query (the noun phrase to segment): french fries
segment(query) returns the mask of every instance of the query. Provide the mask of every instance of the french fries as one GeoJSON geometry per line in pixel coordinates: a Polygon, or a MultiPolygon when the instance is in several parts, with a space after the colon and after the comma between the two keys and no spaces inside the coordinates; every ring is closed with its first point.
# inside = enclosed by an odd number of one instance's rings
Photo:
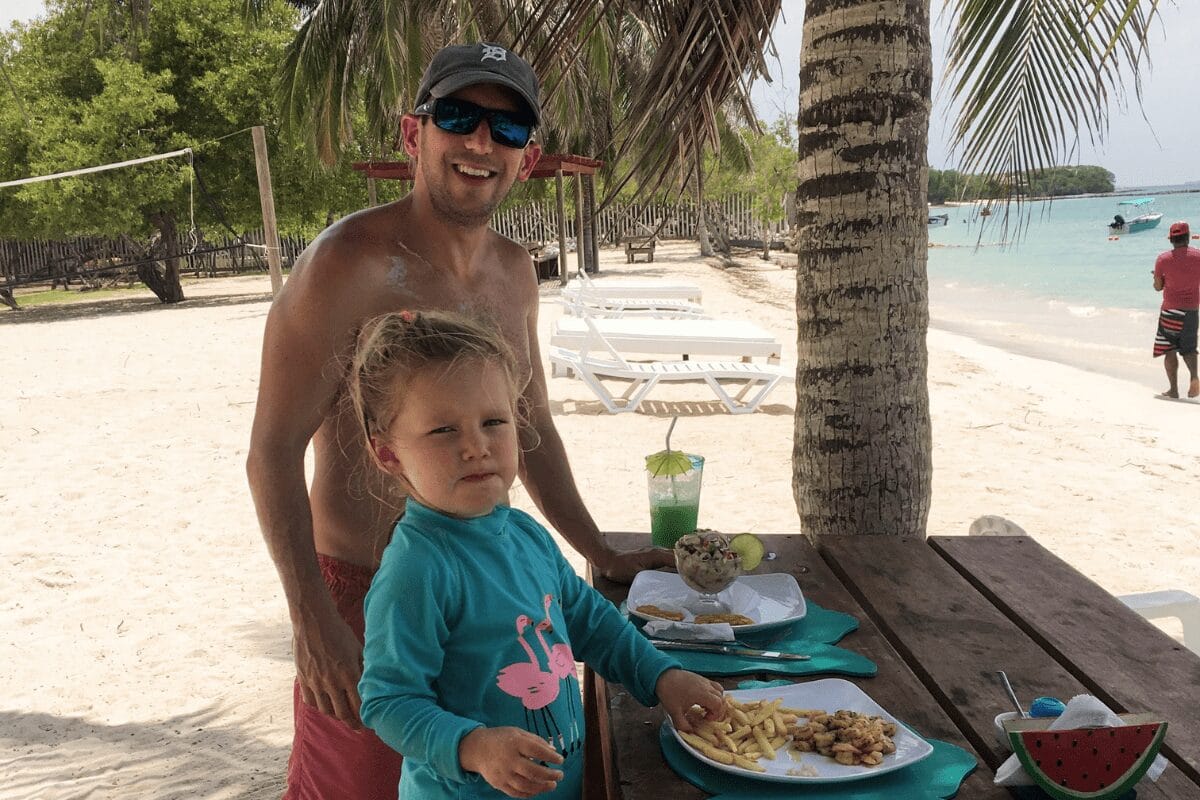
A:
{"type": "Polygon", "coordinates": [[[758,772],[767,771],[757,761],[761,758],[776,760],[778,750],[789,744],[797,752],[814,752],[846,765],[877,766],[885,755],[894,753],[896,748],[892,740],[897,726],[880,718],[841,709],[832,714],[822,709],[795,709],[782,706],[782,700],[740,702],[726,695],[724,716],[716,720],[700,719],[693,721],[694,733],[680,732],[680,736],[703,755],[719,763],[758,772]]]}

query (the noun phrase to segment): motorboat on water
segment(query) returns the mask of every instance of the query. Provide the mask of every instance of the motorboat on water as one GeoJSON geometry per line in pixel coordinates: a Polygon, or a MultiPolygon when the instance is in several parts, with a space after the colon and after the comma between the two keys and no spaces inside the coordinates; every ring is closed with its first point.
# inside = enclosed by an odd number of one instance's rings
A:
{"type": "Polygon", "coordinates": [[[1162,221],[1163,214],[1155,210],[1153,206],[1155,199],[1150,197],[1144,197],[1135,199],[1122,201],[1118,204],[1120,208],[1114,216],[1113,221],[1108,224],[1108,232],[1112,235],[1134,233],[1154,228],[1162,221]]]}
{"type": "Polygon", "coordinates": [[[949,213],[944,213],[940,214],[928,214],[928,226],[943,226],[948,224],[949,220],[949,213]]]}

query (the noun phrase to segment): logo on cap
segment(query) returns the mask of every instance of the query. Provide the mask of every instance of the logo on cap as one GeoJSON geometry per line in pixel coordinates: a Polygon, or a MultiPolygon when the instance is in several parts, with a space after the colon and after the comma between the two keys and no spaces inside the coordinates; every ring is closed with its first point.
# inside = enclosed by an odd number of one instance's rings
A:
{"type": "Polygon", "coordinates": [[[507,52],[502,46],[486,45],[481,45],[483,50],[483,54],[480,61],[490,60],[494,60],[503,62],[507,60],[507,52]]]}

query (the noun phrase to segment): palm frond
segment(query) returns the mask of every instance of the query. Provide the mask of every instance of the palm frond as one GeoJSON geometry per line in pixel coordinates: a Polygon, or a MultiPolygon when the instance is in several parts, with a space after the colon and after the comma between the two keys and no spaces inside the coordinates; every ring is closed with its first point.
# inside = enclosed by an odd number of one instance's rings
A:
{"type": "MultiPolygon", "coordinates": [[[[491,40],[504,42],[530,61],[542,81],[545,122],[542,135],[548,148],[581,152],[622,166],[617,186],[630,181],[656,187],[677,170],[679,157],[694,159],[707,147],[719,148],[726,114],[755,125],[747,91],[753,74],[765,71],[763,56],[782,0],[618,0],[603,4],[582,0],[548,3],[529,0],[325,0],[319,3],[293,1],[306,12],[281,68],[279,94],[290,128],[307,131],[323,161],[332,162],[351,139],[350,110],[360,101],[367,108],[370,141],[387,141],[393,136],[398,118],[410,106],[422,69],[437,48],[450,41],[491,40]]],[[[242,0],[249,14],[269,0],[242,0]]]]}
{"type": "Polygon", "coordinates": [[[1020,181],[1044,169],[1069,161],[1084,135],[1094,144],[1106,136],[1110,101],[1125,102],[1123,75],[1129,73],[1136,99],[1141,100],[1141,70],[1148,61],[1146,46],[1149,26],[1159,10],[1156,0],[947,0],[956,19],[946,67],[953,99],[962,103],[952,137],[952,147],[961,148],[960,170],[990,177],[1007,177],[1015,188],[1020,181]]]}

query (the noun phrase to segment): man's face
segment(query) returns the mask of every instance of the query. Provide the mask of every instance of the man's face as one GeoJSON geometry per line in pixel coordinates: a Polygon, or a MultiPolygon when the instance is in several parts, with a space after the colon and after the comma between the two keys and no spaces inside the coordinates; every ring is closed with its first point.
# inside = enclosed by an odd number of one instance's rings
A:
{"type": "MultiPolygon", "coordinates": [[[[461,135],[440,130],[429,117],[406,115],[402,121],[402,134],[406,152],[415,159],[418,178],[428,193],[435,212],[448,221],[464,227],[486,226],[516,180],[526,180],[541,154],[540,147],[532,141],[522,150],[494,143],[486,118],[472,133],[461,135]]],[[[517,110],[523,107],[516,95],[506,88],[492,84],[478,84],[455,92],[450,96],[492,109],[517,110]]]]}

